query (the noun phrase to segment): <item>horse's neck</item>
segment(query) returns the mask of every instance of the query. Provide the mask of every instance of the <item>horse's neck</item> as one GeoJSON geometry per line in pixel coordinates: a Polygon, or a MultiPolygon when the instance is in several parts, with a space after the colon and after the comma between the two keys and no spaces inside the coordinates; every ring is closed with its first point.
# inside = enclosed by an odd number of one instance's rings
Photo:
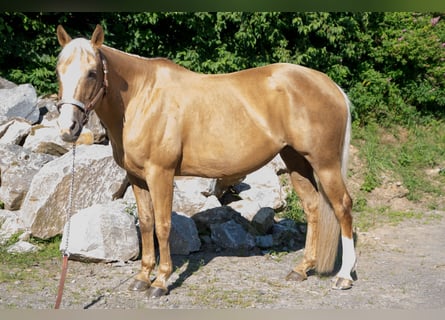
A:
{"type": "MultiPolygon", "coordinates": [[[[123,154],[123,128],[125,120],[125,110],[130,101],[133,96],[134,87],[138,85],[133,79],[137,79],[137,74],[146,70],[133,61],[125,61],[128,60],[138,60],[137,56],[133,56],[112,48],[104,47],[102,51],[107,61],[108,69],[108,85],[107,92],[100,106],[97,110],[98,116],[107,128],[109,138],[112,144],[114,157],[117,163],[122,166],[123,154]]],[[[148,60],[141,58],[141,62],[147,69],[148,60]]]]}

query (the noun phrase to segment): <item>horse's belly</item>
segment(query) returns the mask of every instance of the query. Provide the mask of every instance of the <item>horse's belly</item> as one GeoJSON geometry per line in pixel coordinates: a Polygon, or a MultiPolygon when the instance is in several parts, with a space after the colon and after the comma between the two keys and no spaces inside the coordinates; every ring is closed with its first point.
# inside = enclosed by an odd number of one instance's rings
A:
{"type": "Polygon", "coordinates": [[[178,174],[206,177],[211,178],[240,177],[258,169],[271,160],[284,146],[270,141],[264,140],[261,142],[246,141],[242,142],[234,142],[229,145],[219,145],[215,143],[210,143],[205,146],[189,149],[185,148],[184,151],[178,174]]]}

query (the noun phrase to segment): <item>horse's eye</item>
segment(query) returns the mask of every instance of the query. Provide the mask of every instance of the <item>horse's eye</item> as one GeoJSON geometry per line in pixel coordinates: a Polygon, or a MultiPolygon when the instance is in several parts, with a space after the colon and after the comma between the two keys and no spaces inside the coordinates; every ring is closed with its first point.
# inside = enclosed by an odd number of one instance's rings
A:
{"type": "Polygon", "coordinates": [[[96,79],[97,74],[95,70],[90,70],[88,73],[88,78],[92,79],[96,79]]]}

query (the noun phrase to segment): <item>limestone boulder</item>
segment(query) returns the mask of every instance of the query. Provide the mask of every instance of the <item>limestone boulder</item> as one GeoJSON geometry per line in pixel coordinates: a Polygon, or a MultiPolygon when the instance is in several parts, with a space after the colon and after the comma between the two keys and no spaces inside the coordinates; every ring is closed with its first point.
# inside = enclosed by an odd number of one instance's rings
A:
{"type": "Polygon", "coordinates": [[[96,113],[93,110],[90,115],[87,123],[85,127],[92,133],[94,141],[94,143],[101,144],[99,143],[104,143],[108,140],[107,133],[96,113]]]}
{"type": "Polygon", "coordinates": [[[258,204],[259,208],[268,207],[278,210],[282,209],[286,204],[285,200],[286,196],[284,191],[282,189],[279,178],[273,165],[269,164],[256,171],[246,176],[246,177],[242,183],[234,187],[235,190],[243,200],[250,200],[258,204]]]}
{"type": "Polygon", "coordinates": [[[26,241],[20,240],[7,248],[7,252],[10,253],[19,253],[23,254],[24,253],[28,253],[37,252],[39,249],[39,247],[26,241]]]}
{"type": "Polygon", "coordinates": [[[211,187],[212,179],[199,178],[195,177],[177,177],[176,176],[174,186],[173,211],[182,212],[188,215],[188,216],[192,216],[196,213],[201,211],[204,206],[206,202],[207,197],[202,193],[207,191],[211,187]]]}
{"type": "MultiPolygon", "coordinates": [[[[25,224],[30,230],[33,236],[44,239],[49,238],[61,233],[66,220],[71,180],[72,150],[63,156],[46,164],[33,178],[29,191],[24,200],[21,211],[21,217],[25,224]]],[[[73,215],[79,210],[95,204],[105,203],[115,198],[117,192],[123,189],[127,183],[126,172],[117,165],[112,156],[112,150],[110,146],[96,145],[89,146],[83,145],[77,147],[75,153],[75,176],[73,198],[73,215]]]]}
{"type": "Polygon", "coordinates": [[[81,210],[75,215],[71,217],[70,222],[65,225],[62,239],[60,247],[63,250],[67,249],[71,259],[92,262],[101,262],[126,261],[135,259],[139,256],[140,248],[138,236],[134,217],[126,212],[126,203],[122,201],[113,201],[102,204],[97,204],[81,210]]]}
{"type": "Polygon", "coordinates": [[[56,158],[50,155],[33,153],[30,150],[17,145],[12,144],[0,145],[2,151],[0,159],[0,199],[4,204],[6,210],[19,210],[30,187],[33,178],[44,165],[56,158]]]}
{"type": "MultiPolygon", "coordinates": [[[[32,150],[33,152],[51,154],[56,156],[60,156],[66,153],[72,147],[71,143],[64,142],[60,137],[60,130],[55,119],[50,121],[45,121],[32,127],[30,132],[25,141],[23,146],[32,150]]],[[[76,143],[78,145],[82,144],[89,145],[94,144],[94,135],[90,130],[84,127],[76,143]]]]}
{"type": "Polygon", "coordinates": [[[12,144],[21,145],[22,143],[29,134],[31,130],[31,125],[28,121],[18,118],[9,121],[0,126],[0,144],[12,144]]]}
{"type": "Polygon", "coordinates": [[[10,89],[16,87],[18,86],[14,83],[4,78],[0,77],[0,89],[10,89]]]}
{"type": "Polygon", "coordinates": [[[15,234],[25,231],[25,228],[17,213],[12,211],[0,209],[0,245],[3,245],[7,241],[15,234]]]}
{"type": "Polygon", "coordinates": [[[25,84],[14,87],[0,89],[0,124],[14,118],[21,118],[27,120],[32,123],[37,123],[40,117],[40,112],[37,106],[37,96],[34,87],[30,84],[25,84]]]}

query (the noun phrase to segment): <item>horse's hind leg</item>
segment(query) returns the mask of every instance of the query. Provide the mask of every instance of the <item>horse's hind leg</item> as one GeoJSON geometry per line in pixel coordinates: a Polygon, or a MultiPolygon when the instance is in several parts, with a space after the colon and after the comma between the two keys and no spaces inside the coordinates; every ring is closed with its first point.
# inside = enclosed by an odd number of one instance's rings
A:
{"type": "Polygon", "coordinates": [[[335,169],[329,169],[319,170],[317,174],[324,191],[331,204],[337,219],[339,222],[341,230],[342,256],[342,265],[333,282],[333,289],[347,289],[351,288],[353,280],[351,276],[356,263],[356,257],[353,240],[352,219],[351,210],[352,212],[352,200],[345,186],[341,173],[340,168],[335,169]]]}
{"type": "Polygon", "coordinates": [[[296,192],[300,198],[307,218],[307,230],[306,241],[303,260],[287,275],[286,279],[300,281],[307,279],[307,272],[315,268],[316,264],[317,254],[318,225],[319,209],[319,195],[313,173],[313,169],[306,159],[291,148],[287,146],[280,154],[288,169],[292,184],[296,192]]]}

